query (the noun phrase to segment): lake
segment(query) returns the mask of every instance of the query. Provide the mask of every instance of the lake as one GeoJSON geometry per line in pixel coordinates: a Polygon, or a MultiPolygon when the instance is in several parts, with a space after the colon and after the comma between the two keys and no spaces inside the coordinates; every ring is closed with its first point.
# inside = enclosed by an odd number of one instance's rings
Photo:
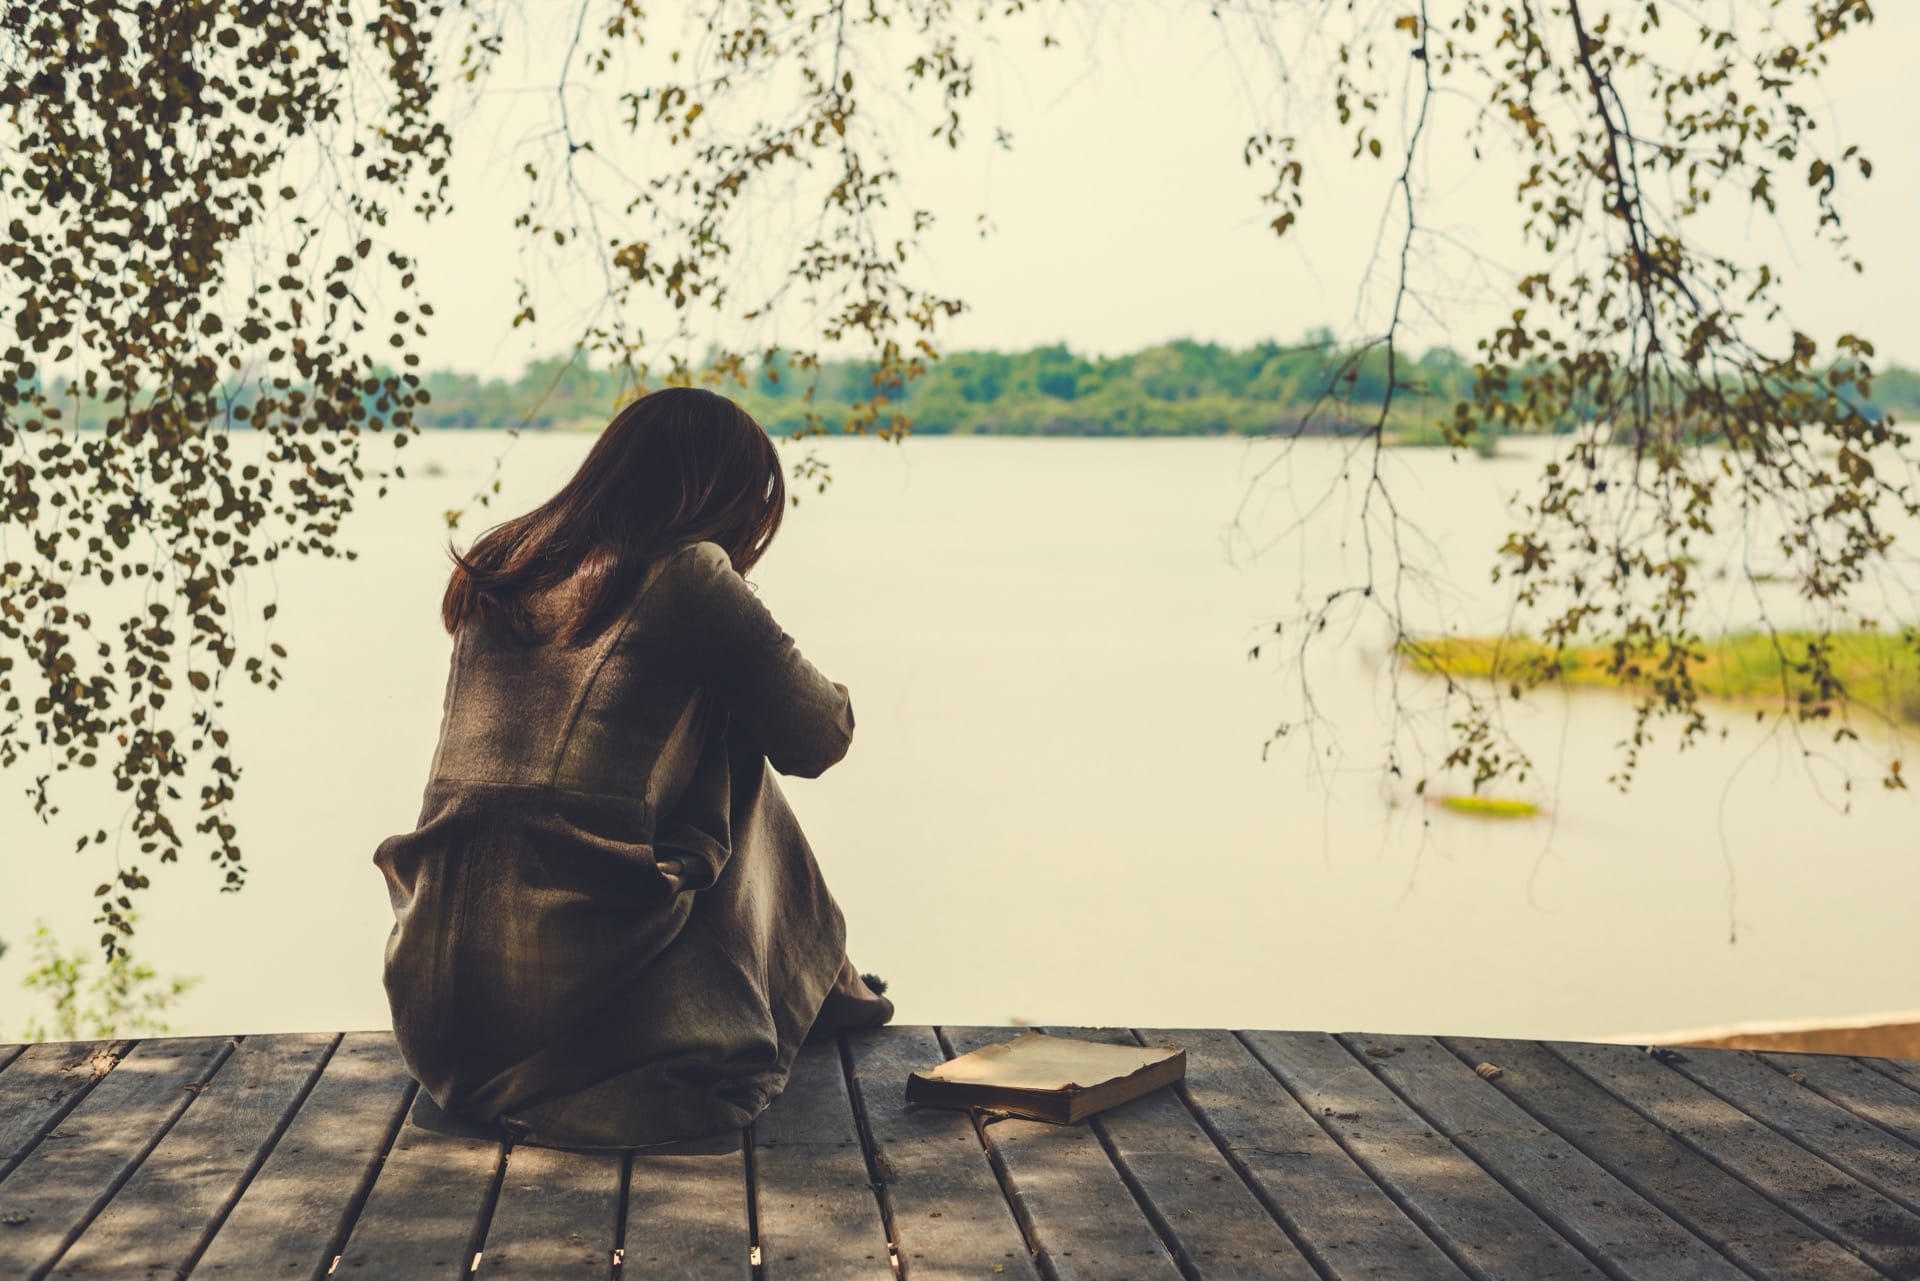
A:
{"type": "MultiPolygon", "coordinates": [[[[1850,797],[1792,734],[1735,714],[1726,739],[1650,752],[1625,795],[1608,784],[1629,705],[1605,694],[1546,694],[1507,713],[1542,769],[1512,794],[1541,802],[1549,818],[1498,822],[1440,812],[1379,769],[1393,722],[1384,633],[1366,619],[1328,633],[1308,674],[1322,722],[1262,751],[1278,723],[1300,721],[1299,679],[1271,644],[1271,620],[1357,564],[1351,501],[1331,502],[1295,540],[1255,557],[1225,532],[1253,484],[1248,526],[1271,535],[1308,507],[1340,468],[1341,442],[1301,442],[1288,468],[1254,481],[1277,447],[1220,437],[1160,440],[928,438],[823,441],[835,483],[803,498],[753,579],[806,656],[851,690],[859,727],[849,757],[818,779],[781,779],[846,915],[855,964],[886,976],[902,1022],[1220,1026],[1601,1039],[1758,1020],[1834,1018],[1920,1008],[1918,800],[1882,790],[1867,760],[1850,797]]],[[[252,875],[243,893],[222,896],[210,863],[151,866],[138,955],[163,971],[205,976],[170,1018],[175,1034],[385,1027],[380,958],[392,916],[371,853],[383,837],[413,827],[437,733],[450,643],[437,618],[447,571],[445,509],[470,504],[504,450],[501,494],[463,520],[458,545],[546,498],[585,456],[591,436],[427,433],[401,453],[410,477],[348,518],[342,537],[358,561],[295,558],[248,573],[245,636],[263,636],[259,605],[279,601],[269,636],[291,651],[277,692],[228,676],[225,722],[243,770],[235,816],[252,875]]],[[[1420,450],[1391,456],[1397,498],[1432,540],[1409,606],[1424,625],[1489,630],[1505,616],[1487,570],[1511,519],[1504,501],[1538,474],[1540,441],[1492,462],[1420,450]]],[[[34,773],[22,763],[0,801],[8,891],[0,905],[0,1032],[18,1032],[33,919],[43,915],[70,945],[90,941],[91,892],[112,860],[72,853],[77,832],[119,821],[126,799],[94,779],[56,793],[64,811],[43,828],[21,794],[34,773]]],[[[1428,720],[1399,727],[1404,752],[1436,754],[1443,727],[1428,720]]],[[[1430,705],[1433,684],[1403,675],[1402,696],[1430,705]]]]}

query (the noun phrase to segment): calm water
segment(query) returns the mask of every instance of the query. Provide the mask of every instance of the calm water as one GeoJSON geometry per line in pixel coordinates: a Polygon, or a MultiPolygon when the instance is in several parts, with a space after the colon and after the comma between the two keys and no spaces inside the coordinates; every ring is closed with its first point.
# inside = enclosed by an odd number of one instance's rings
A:
{"type": "MultiPolygon", "coordinates": [[[[1793,738],[1741,723],[1724,742],[1652,754],[1628,795],[1607,785],[1626,708],[1605,696],[1549,697],[1509,715],[1545,768],[1520,793],[1549,806],[1552,819],[1495,824],[1435,812],[1378,770],[1391,694],[1373,627],[1333,634],[1313,672],[1323,732],[1292,734],[1263,761],[1261,747],[1280,720],[1298,720],[1297,682],[1267,654],[1247,654],[1303,585],[1332,584],[1358,552],[1337,535],[1346,500],[1333,503],[1306,540],[1257,558],[1230,552],[1223,530],[1272,447],[1227,440],[921,440],[899,448],[860,439],[828,442],[836,482],[824,497],[808,493],[754,579],[806,655],[851,688],[860,726],[849,758],[818,780],[782,779],[849,920],[851,955],[890,980],[903,1022],[1191,1025],[1605,1038],[1747,1020],[1843,1016],[1920,1007],[1918,802],[1861,776],[1844,816],[1837,773],[1807,763],[1793,738]]],[[[352,516],[343,535],[361,559],[288,562],[248,580],[253,605],[279,600],[272,636],[292,651],[276,693],[231,681],[227,720],[244,773],[237,816],[253,875],[243,894],[219,896],[210,864],[151,868],[142,956],[163,970],[207,976],[172,1019],[178,1034],[384,1026],[380,952],[392,918],[370,854],[384,836],[413,826],[438,727],[450,640],[438,626],[447,508],[466,504],[506,449],[501,495],[462,524],[459,543],[548,496],[585,454],[588,436],[428,435],[405,450],[410,479],[352,516]]],[[[1432,587],[1409,598],[1425,622],[1498,625],[1486,568],[1508,521],[1502,497],[1535,475],[1534,461],[1396,455],[1401,499],[1431,537],[1432,587]]],[[[17,988],[35,915],[82,942],[102,862],[72,854],[76,832],[126,808],[108,787],[68,789],[66,811],[42,828],[19,795],[30,771],[14,769],[1,802],[8,892],[0,903],[0,1032],[16,1030],[26,1008],[17,988]]],[[[1338,468],[1337,445],[1297,453],[1290,491],[1270,476],[1250,510],[1256,533],[1277,531],[1338,468]]],[[[1432,723],[1401,729],[1405,749],[1440,743],[1432,723]]]]}

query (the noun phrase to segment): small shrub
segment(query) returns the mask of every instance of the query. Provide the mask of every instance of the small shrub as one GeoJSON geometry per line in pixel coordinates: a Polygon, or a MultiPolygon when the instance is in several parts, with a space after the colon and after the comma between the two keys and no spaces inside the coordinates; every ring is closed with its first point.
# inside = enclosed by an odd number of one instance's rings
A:
{"type": "Polygon", "coordinates": [[[137,962],[122,948],[103,967],[95,954],[83,949],[64,954],[44,920],[39,920],[31,942],[35,963],[23,978],[23,987],[50,999],[53,1011],[48,1023],[30,1015],[20,1039],[31,1042],[54,1040],[72,1041],[163,1034],[169,1030],[161,1016],[201,980],[197,977],[172,976],[163,980],[151,967],[137,962]]]}

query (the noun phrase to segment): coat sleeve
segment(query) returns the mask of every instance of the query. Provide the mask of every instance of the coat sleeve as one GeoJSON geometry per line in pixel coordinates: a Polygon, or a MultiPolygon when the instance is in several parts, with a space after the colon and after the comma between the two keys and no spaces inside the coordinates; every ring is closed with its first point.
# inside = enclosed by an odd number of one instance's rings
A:
{"type": "Polygon", "coordinates": [[[846,686],[830,680],[809,662],[732,565],[723,547],[704,541],[680,552],[669,572],[674,584],[669,594],[674,614],[671,623],[681,657],[703,686],[713,692],[766,755],[768,762],[783,774],[813,778],[844,757],[851,741],[855,718],[846,686]]]}

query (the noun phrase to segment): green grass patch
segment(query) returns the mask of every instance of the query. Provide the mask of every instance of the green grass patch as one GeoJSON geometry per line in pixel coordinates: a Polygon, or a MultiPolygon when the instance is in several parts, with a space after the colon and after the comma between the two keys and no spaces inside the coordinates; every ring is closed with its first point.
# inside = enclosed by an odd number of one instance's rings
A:
{"type": "Polygon", "coordinates": [[[1514,818],[1535,817],[1542,813],[1539,806],[1523,800],[1465,795],[1446,795],[1436,800],[1440,807],[1451,812],[1477,817],[1498,818],[1514,818]]]}
{"type": "Polygon", "coordinates": [[[1683,655],[1657,646],[1652,652],[1609,644],[1577,645],[1556,653],[1548,645],[1526,638],[1447,638],[1402,641],[1398,650],[1402,662],[1426,674],[1504,681],[1515,688],[1552,681],[1571,686],[1639,690],[1657,688],[1684,673],[1701,696],[1736,701],[1765,700],[1807,710],[1836,707],[1843,697],[1904,723],[1920,725],[1920,641],[1910,634],[1858,629],[1821,638],[1812,632],[1735,632],[1705,641],[1683,655]],[[1822,679],[1815,659],[1823,654],[1832,682],[1822,679]]]}

